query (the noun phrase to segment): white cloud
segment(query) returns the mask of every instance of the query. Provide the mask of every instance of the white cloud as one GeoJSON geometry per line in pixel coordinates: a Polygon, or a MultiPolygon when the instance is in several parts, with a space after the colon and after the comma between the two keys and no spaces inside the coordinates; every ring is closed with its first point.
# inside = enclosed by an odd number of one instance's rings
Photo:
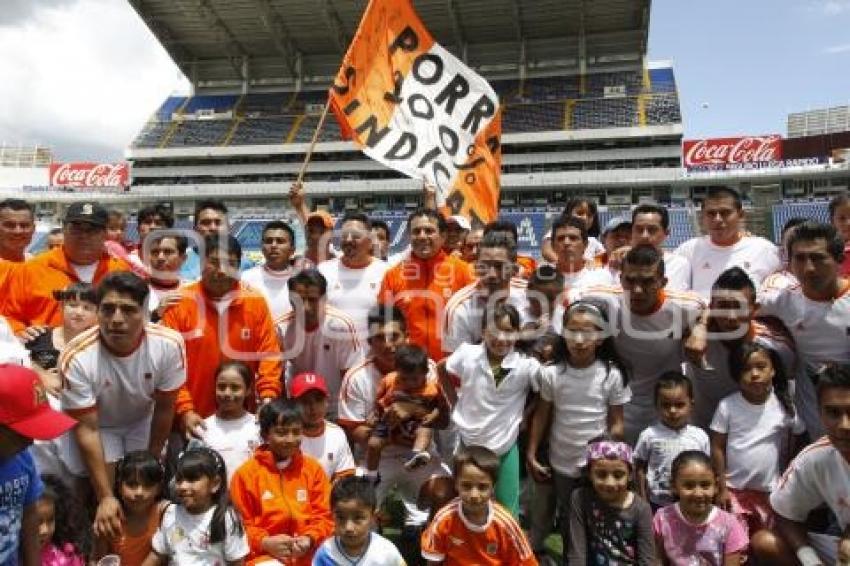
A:
{"type": "Polygon", "coordinates": [[[166,96],[177,89],[187,89],[187,83],[163,49],[127,3],[113,0],[50,0],[50,8],[21,13],[15,21],[0,28],[0,52],[5,54],[0,60],[0,101],[0,140],[9,143],[37,143],[53,147],[57,159],[120,159],[124,149],[166,96]]]}
{"type": "Polygon", "coordinates": [[[832,16],[839,15],[846,12],[850,13],[850,0],[818,0],[816,5],[825,15],[832,16]]]}
{"type": "Polygon", "coordinates": [[[823,49],[823,53],[832,55],[833,54],[839,54],[843,53],[850,52],[850,43],[845,44],[841,44],[827,47],[823,49]]]}

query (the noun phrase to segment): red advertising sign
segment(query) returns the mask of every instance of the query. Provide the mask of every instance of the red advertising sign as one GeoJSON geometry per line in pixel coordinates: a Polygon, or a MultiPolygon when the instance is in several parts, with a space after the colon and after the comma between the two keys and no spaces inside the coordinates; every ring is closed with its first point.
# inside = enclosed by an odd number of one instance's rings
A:
{"type": "Polygon", "coordinates": [[[87,162],[67,163],[53,163],[49,166],[50,186],[69,188],[89,188],[126,187],[129,183],[129,166],[126,162],[116,163],[91,163],[87,162]]]}
{"type": "Polygon", "coordinates": [[[778,163],[783,161],[782,142],[782,137],[776,133],[771,135],[693,140],[684,140],[683,145],[683,158],[684,166],[689,169],[727,169],[744,168],[771,163],[778,163]]]}

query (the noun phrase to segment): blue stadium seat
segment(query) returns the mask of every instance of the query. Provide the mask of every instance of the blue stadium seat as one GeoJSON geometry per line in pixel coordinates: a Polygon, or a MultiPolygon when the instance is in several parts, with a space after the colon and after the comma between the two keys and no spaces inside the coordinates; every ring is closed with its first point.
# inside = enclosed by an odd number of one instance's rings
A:
{"type": "Polygon", "coordinates": [[[199,110],[212,110],[217,112],[221,112],[233,109],[233,108],[239,97],[236,95],[198,95],[192,97],[184,109],[184,113],[193,113],[199,110]]]}
{"type": "Polygon", "coordinates": [[[779,242],[782,228],[788,220],[794,217],[802,217],[825,223],[830,223],[828,208],[828,201],[814,201],[810,202],[792,202],[775,204],[772,208],[774,241],[779,242]]]}

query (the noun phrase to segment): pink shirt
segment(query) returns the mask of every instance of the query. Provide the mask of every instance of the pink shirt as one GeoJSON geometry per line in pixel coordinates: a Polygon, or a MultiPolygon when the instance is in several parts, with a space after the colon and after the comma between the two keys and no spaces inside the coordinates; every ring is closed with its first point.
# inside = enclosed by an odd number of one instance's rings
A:
{"type": "Polygon", "coordinates": [[[744,551],[749,546],[747,532],[740,522],[731,514],[716,507],[712,509],[707,520],[702,524],[694,524],[687,520],[679,509],[678,502],[657,510],[653,522],[653,528],[656,538],[663,541],[664,553],[671,564],[675,566],[688,566],[695,563],[718,566],[722,566],[725,555],[744,551]]]}
{"type": "Polygon", "coordinates": [[[49,543],[42,548],[41,557],[41,566],[85,566],[86,562],[76,551],[73,545],[69,543],[65,543],[60,550],[54,544],[49,543]]]}

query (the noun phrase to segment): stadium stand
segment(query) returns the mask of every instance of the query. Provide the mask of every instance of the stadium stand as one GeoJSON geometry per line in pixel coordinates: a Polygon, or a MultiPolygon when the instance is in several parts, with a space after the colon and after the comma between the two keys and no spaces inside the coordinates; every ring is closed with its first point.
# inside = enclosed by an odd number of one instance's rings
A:
{"type": "MultiPolygon", "coordinates": [[[[577,75],[524,79],[498,79],[490,82],[503,102],[503,132],[515,133],[642,126],[637,96],[646,96],[645,125],[681,123],[681,112],[672,68],[648,69],[649,86],[645,85],[645,73],[641,70],[595,73],[588,74],[583,78],[577,75]]],[[[134,147],[161,147],[165,140],[165,147],[185,147],[193,145],[241,145],[309,142],[318,121],[318,114],[327,97],[326,91],[314,90],[297,93],[289,92],[248,93],[241,98],[235,95],[200,95],[189,98],[169,97],[135,140],[134,147]],[[173,114],[188,115],[212,112],[219,114],[233,110],[239,123],[229,140],[224,137],[233,124],[225,119],[215,126],[182,124],[168,137],[173,114]]],[[[320,135],[319,141],[340,141],[339,127],[333,119],[328,119],[320,135]]]]}
{"type": "Polygon", "coordinates": [[[818,201],[794,202],[780,202],[772,206],[773,230],[773,237],[776,242],[780,241],[781,232],[782,228],[789,219],[795,217],[799,217],[808,218],[820,222],[829,223],[828,201],[824,200],[818,201]]]}

